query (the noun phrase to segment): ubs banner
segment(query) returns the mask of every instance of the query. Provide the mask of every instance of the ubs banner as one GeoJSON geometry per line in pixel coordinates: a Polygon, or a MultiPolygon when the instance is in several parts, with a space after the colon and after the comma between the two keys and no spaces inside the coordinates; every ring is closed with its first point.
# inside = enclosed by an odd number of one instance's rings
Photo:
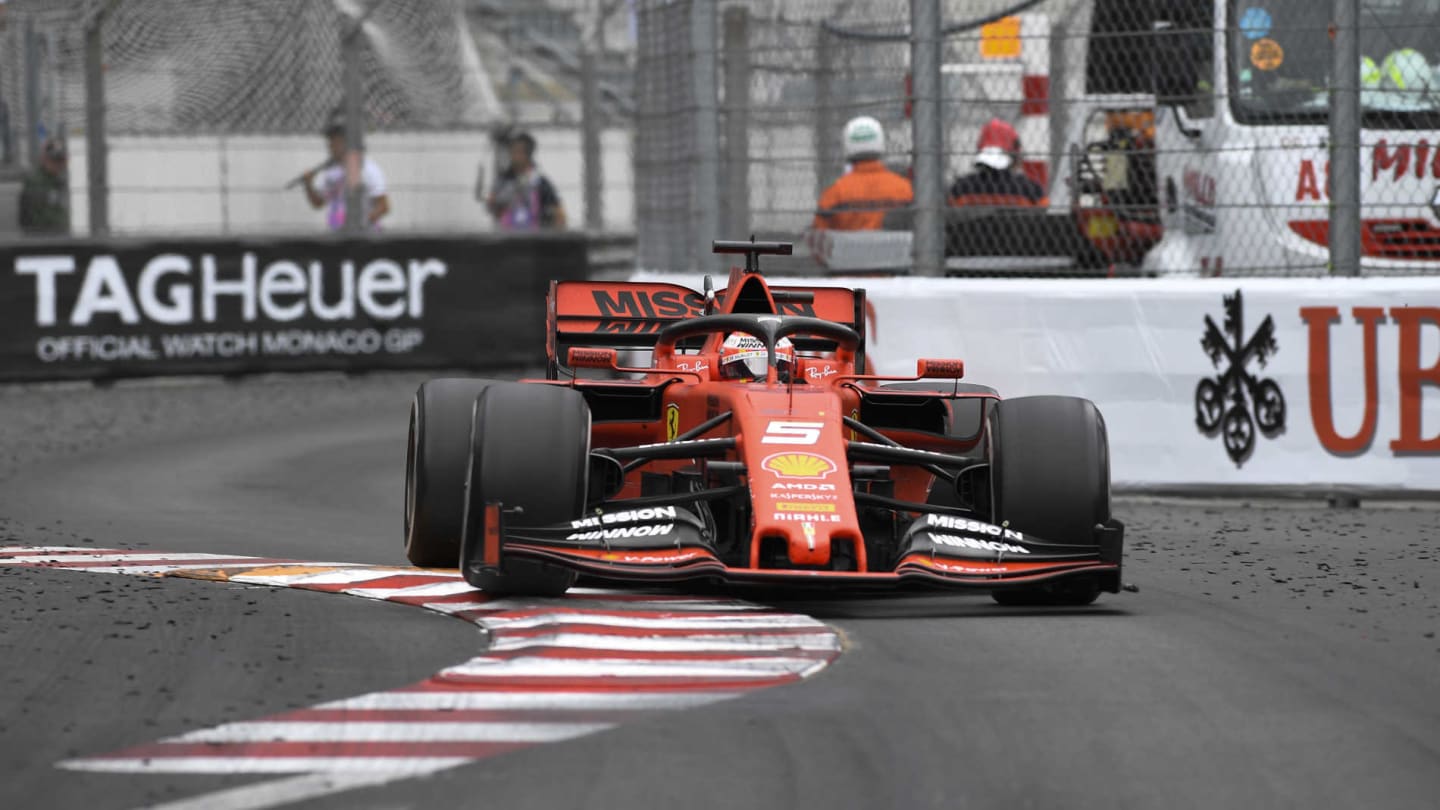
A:
{"type": "Polygon", "coordinates": [[[23,243],[0,248],[0,380],[23,380],[201,373],[238,373],[319,369],[458,368],[540,365],[544,356],[544,299],[549,280],[584,278],[587,269],[584,238],[576,235],[527,238],[422,238],[23,243]]]}

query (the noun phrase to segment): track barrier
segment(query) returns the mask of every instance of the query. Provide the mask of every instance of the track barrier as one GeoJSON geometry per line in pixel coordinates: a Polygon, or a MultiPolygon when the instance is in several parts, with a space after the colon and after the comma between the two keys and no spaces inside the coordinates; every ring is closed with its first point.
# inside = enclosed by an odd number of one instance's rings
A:
{"type": "Polygon", "coordinates": [[[546,288],[551,280],[587,277],[589,243],[583,233],[524,237],[434,237],[21,242],[0,247],[0,380],[82,379],[181,374],[237,374],[284,371],[450,368],[477,369],[543,365],[546,288]]]}

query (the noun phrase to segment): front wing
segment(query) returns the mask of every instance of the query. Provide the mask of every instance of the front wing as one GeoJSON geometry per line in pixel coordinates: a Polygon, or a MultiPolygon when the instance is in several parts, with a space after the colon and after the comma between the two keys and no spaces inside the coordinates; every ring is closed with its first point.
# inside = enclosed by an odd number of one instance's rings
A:
{"type": "Polygon", "coordinates": [[[930,513],[917,518],[904,533],[890,570],[864,572],[783,568],[745,568],[725,565],[716,549],[709,529],[699,515],[675,505],[598,514],[564,524],[533,527],[510,526],[501,504],[491,504],[486,510],[486,547],[480,567],[499,568],[502,558],[521,557],[562,566],[590,576],[631,582],[707,579],[741,583],[777,583],[889,587],[912,584],[988,589],[1029,585],[1079,577],[1097,577],[1105,590],[1119,590],[1124,528],[1117,520],[1095,528],[1097,545],[1051,544],[1024,533],[963,517],[930,513]]]}

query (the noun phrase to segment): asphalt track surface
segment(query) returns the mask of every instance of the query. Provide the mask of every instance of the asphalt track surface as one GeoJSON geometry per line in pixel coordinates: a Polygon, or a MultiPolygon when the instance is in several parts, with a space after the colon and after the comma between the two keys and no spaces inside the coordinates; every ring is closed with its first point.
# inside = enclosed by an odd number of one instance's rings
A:
{"type": "MultiPolygon", "coordinates": [[[[520,750],[433,775],[312,799],[304,806],[332,808],[721,808],[1438,807],[1440,793],[1440,510],[1423,502],[1330,509],[1317,503],[1121,499],[1116,513],[1127,522],[1127,579],[1142,588],[1083,610],[1013,610],[974,596],[749,598],[826,621],[845,637],[845,653],[813,679],[690,710],[658,715],[599,734],[520,750]]],[[[481,651],[483,639],[473,626],[411,608],[343,597],[206,582],[0,567],[0,808],[132,808],[204,795],[265,777],[71,772],[55,762],[415,681],[481,651]]],[[[416,376],[315,376],[224,382],[0,389],[0,541],[396,564],[403,561],[398,534],[406,409],[416,376]]]]}

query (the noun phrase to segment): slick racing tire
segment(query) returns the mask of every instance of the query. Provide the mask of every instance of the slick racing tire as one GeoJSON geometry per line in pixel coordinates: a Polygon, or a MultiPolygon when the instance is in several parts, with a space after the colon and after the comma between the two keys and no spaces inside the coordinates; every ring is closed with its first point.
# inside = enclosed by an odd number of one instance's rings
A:
{"type": "Polygon", "coordinates": [[[407,558],[412,564],[422,567],[456,567],[459,563],[460,541],[464,515],[464,490],[469,454],[469,440],[476,398],[493,382],[486,380],[458,378],[436,378],[423,383],[416,392],[411,407],[409,424],[404,509],[404,545],[407,558]]]}
{"type": "Polygon", "coordinates": [[[591,413],[582,395],[570,388],[541,384],[497,383],[488,387],[476,402],[469,455],[464,531],[461,552],[461,572],[469,584],[496,595],[555,596],[563,594],[576,580],[575,572],[528,559],[505,559],[502,546],[502,571],[485,570],[479,566],[483,556],[482,524],[486,503],[500,503],[508,527],[540,526],[575,520],[583,514],[588,488],[591,413]]]}
{"type": "MultiPolygon", "coordinates": [[[[1098,546],[1094,528],[1110,519],[1110,485],[1108,440],[1103,417],[1091,400],[1061,396],[1035,396],[1003,400],[997,404],[990,420],[991,491],[994,510],[992,522],[1033,535],[1044,542],[1098,546]]],[[[1062,580],[1041,586],[995,590],[991,593],[997,602],[1008,605],[1088,605],[1099,596],[1100,584],[1089,578],[1062,580]]]]}

